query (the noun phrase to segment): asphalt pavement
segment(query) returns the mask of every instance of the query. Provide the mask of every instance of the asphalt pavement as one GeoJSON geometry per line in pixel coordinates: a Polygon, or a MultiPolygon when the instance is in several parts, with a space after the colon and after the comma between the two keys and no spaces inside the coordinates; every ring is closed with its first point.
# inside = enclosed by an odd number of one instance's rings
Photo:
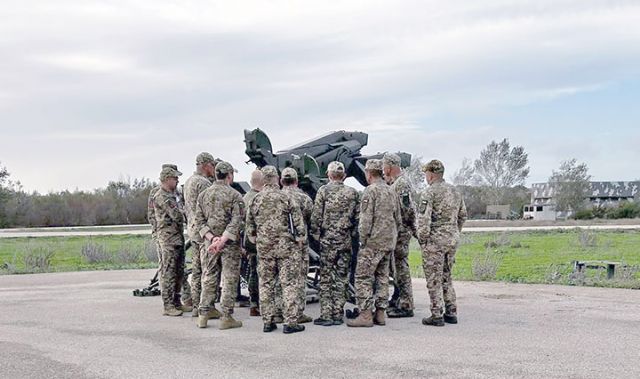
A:
{"type": "MultiPolygon", "coordinates": [[[[189,314],[176,318],[162,317],[160,297],[140,298],[132,296],[131,291],[144,285],[153,274],[153,270],[85,272],[0,276],[0,378],[193,378],[202,377],[225,378],[426,378],[434,377],[485,378],[519,377],[540,378],[564,377],[579,378],[640,378],[640,291],[632,290],[495,283],[456,282],[459,301],[460,323],[439,328],[423,326],[420,319],[428,314],[424,280],[415,279],[416,318],[388,320],[387,326],[355,329],[344,326],[325,327],[308,324],[306,332],[284,335],[281,327],[274,333],[263,333],[261,319],[248,317],[248,308],[237,309],[236,316],[246,324],[240,329],[220,331],[214,319],[208,329],[198,329],[189,314]]],[[[310,304],[308,314],[318,317],[318,304],[310,304]]]]}

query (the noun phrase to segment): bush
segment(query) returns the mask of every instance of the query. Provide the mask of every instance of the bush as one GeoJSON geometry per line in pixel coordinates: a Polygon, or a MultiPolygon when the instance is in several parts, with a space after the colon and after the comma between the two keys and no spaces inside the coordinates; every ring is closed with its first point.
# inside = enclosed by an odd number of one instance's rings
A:
{"type": "Polygon", "coordinates": [[[484,244],[485,248],[495,248],[512,245],[511,244],[511,240],[508,234],[506,233],[501,233],[501,234],[493,238],[492,240],[488,241],[484,244]]]}
{"type": "Polygon", "coordinates": [[[144,256],[148,262],[157,263],[159,262],[158,252],[158,248],[157,243],[150,239],[146,241],[145,241],[143,249],[144,249],[144,256]]]}
{"type": "Polygon", "coordinates": [[[53,247],[46,245],[27,245],[23,257],[23,261],[26,272],[48,272],[51,266],[51,261],[55,255],[53,247]]]}
{"type": "Polygon", "coordinates": [[[484,253],[478,254],[474,257],[472,264],[472,273],[475,280],[479,280],[483,281],[488,280],[494,280],[496,277],[497,271],[500,265],[502,258],[494,251],[488,250],[484,253]]]}
{"type": "Polygon", "coordinates": [[[610,219],[635,218],[640,216],[640,203],[630,202],[625,201],[620,203],[617,207],[611,208],[606,209],[606,217],[610,219]]]}
{"type": "Polygon", "coordinates": [[[116,254],[116,259],[117,263],[124,264],[132,264],[140,262],[141,258],[141,253],[140,249],[127,245],[123,244],[116,254]]]}
{"type": "Polygon", "coordinates": [[[598,243],[598,239],[596,233],[590,230],[585,229],[581,229],[578,235],[578,243],[582,249],[592,248],[597,247],[598,243]]]}
{"type": "Polygon", "coordinates": [[[585,209],[579,211],[574,214],[573,218],[577,220],[590,220],[596,218],[592,209],[585,209]]]}
{"type": "Polygon", "coordinates": [[[85,261],[89,264],[107,263],[111,261],[112,257],[111,254],[108,253],[104,244],[98,244],[90,240],[81,247],[81,253],[85,261]]]}

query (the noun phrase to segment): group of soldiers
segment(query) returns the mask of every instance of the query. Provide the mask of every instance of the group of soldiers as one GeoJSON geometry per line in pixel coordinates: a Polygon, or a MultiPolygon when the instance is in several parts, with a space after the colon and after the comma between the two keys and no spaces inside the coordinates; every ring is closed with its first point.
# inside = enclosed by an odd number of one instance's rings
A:
{"type": "Polygon", "coordinates": [[[355,264],[355,291],[359,312],[355,318],[347,319],[346,324],[351,327],[367,327],[386,324],[385,317],[414,317],[414,305],[408,257],[410,239],[416,237],[421,247],[423,264],[430,300],[431,315],[422,319],[424,325],[442,326],[446,323],[457,323],[456,297],[451,278],[460,231],[467,216],[462,195],[443,179],[444,167],[440,161],[432,160],[422,168],[429,187],[417,199],[411,184],[401,167],[399,155],[388,153],[381,159],[366,160],[365,172],[368,185],[362,193],[344,183],[346,172],[342,162],[331,162],[327,168],[328,183],[320,187],[314,200],[298,187],[298,172],[288,166],[280,174],[274,166],[264,166],[251,174],[251,190],[243,196],[231,186],[236,171],[230,163],[216,159],[205,151],[196,157],[196,171],[186,182],[183,189],[184,205],[180,203],[177,189],[180,173],[175,165],[163,165],[159,184],[149,195],[149,219],[159,251],[161,292],[165,316],[179,316],[190,310],[200,328],[206,328],[209,319],[219,319],[218,329],[239,328],[243,323],[233,317],[242,261],[248,266],[248,287],[250,298],[250,316],[262,316],[264,333],[277,330],[277,323],[284,323],[283,333],[303,332],[306,321],[325,326],[344,324],[344,311],[351,268],[355,264]],[[315,319],[305,314],[306,294],[305,286],[309,267],[308,247],[311,240],[319,247],[320,316],[315,319]],[[185,240],[184,224],[193,250],[190,297],[184,283],[185,240]],[[398,295],[389,302],[389,277],[391,273],[398,295]],[[360,241],[356,262],[351,262],[354,237],[360,241]],[[214,307],[219,300],[221,309],[214,307]]]}

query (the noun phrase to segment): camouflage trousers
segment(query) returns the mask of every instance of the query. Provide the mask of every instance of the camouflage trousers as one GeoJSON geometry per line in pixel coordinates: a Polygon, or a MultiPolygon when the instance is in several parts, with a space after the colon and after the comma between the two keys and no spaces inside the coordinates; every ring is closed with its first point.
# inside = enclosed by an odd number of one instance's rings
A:
{"type": "Polygon", "coordinates": [[[298,287],[299,292],[298,297],[298,304],[299,308],[298,311],[298,315],[301,316],[304,312],[306,305],[306,281],[309,268],[309,261],[308,246],[306,243],[303,248],[301,253],[302,257],[299,267],[300,267],[300,279],[301,283],[298,287]]]}
{"type": "Polygon", "coordinates": [[[181,307],[180,290],[184,277],[184,262],[185,256],[184,245],[164,244],[160,243],[161,261],[159,271],[159,282],[161,291],[162,299],[165,309],[172,306],[181,307]]]}
{"type": "Polygon", "coordinates": [[[413,294],[410,270],[408,259],[409,251],[409,245],[411,236],[400,236],[393,254],[393,260],[391,263],[394,269],[390,271],[394,280],[394,285],[398,288],[399,294],[397,302],[397,308],[407,310],[414,310],[413,294]]]}
{"type": "Polygon", "coordinates": [[[375,308],[386,309],[388,305],[389,293],[389,288],[388,284],[389,278],[389,265],[391,250],[376,249],[365,246],[358,253],[355,277],[355,288],[358,305],[361,311],[374,308],[374,294],[375,296],[375,308]]]}
{"type": "Polygon", "coordinates": [[[326,320],[342,318],[344,306],[346,302],[346,296],[352,251],[350,245],[345,247],[338,247],[330,242],[322,241],[321,244],[319,288],[320,286],[320,317],[326,320]]]}
{"type": "Polygon", "coordinates": [[[201,242],[197,242],[192,239],[191,242],[192,264],[191,281],[190,283],[191,287],[191,299],[195,307],[199,306],[201,294],[202,288],[201,280],[202,272],[201,257],[203,245],[201,242]]]}
{"type": "Polygon", "coordinates": [[[241,250],[239,244],[227,244],[217,256],[210,254],[203,246],[201,258],[202,268],[202,289],[199,307],[199,312],[206,313],[211,309],[216,299],[218,287],[218,283],[222,282],[221,305],[222,310],[225,315],[229,315],[233,313],[240,273],[241,255],[241,250]]]}
{"type": "Polygon", "coordinates": [[[300,264],[302,260],[299,254],[290,255],[283,257],[279,257],[268,254],[258,254],[258,270],[259,284],[260,310],[264,324],[272,322],[273,318],[277,313],[276,296],[276,281],[279,280],[282,293],[282,306],[283,316],[286,323],[291,324],[297,323],[299,308],[300,264]]]}
{"type": "Polygon", "coordinates": [[[250,307],[259,307],[259,283],[257,269],[257,253],[248,253],[247,256],[249,272],[248,279],[248,289],[250,300],[250,307]]]}
{"type": "MultiPolygon", "coordinates": [[[[185,260],[184,253],[181,262],[182,262],[183,272],[182,280],[181,284],[182,290],[181,295],[179,295],[182,302],[185,302],[186,300],[191,298],[191,289],[186,275],[184,275],[185,260]]],[[[153,240],[156,246],[158,257],[159,270],[163,269],[162,268],[162,249],[160,245],[159,241],[152,236],[152,240],[153,240]]]]}
{"type": "Polygon", "coordinates": [[[457,244],[453,242],[449,244],[441,244],[427,243],[422,249],[423,268],[425,275],[430,301],[431,312],[433,316],[438,318],[443,316],[443,304],[447,315],[457,315],[456,294],[453,286],[451,274],[455,259],[457,244]]]}

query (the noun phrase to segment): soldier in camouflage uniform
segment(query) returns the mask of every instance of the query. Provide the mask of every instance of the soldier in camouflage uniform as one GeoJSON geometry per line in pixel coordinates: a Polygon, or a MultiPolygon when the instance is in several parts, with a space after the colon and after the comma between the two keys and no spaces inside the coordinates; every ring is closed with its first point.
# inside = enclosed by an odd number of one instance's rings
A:
{"type": "Polygon", "coordinates": [[[161,259],[159,280],[164,308],[164,315],[171,316],[178,316],[182,315],[180,300],[180,287],[183,281],[184,271],[184,215],[178,205],[175,192],[178,182],[178,176],[183,175],[178,171],[170,166],[162,170],[160,174],[161,187],[153,197],[154,214],[156,222],[156,234],[161,253],[161,259]]]}
{"type": "MultiPolygon", "coordinates": [[[[250,316],[256,317],[260,316],[259,307],[259,293],[257,269],[257,252],[255,244],[251,243],[245,233],[244,244],[246,254],[246,258],[248,262],[249,273],[248,282],[248,288],[250,299],[250,316]]],[[[244,196],[245,208],[249,209],[253,200],[263,187],[264,183],[263,175],[261,170],[257,169],[252,172],[250,182],[251,188],[244,196]]]]}
{"type": "Polygon", "coordinates": [[[387,315],[392,318],[405,317],[413,317],[414,313],[413,295],[411,277],[408,259],[409,251],[409,245],[412,235],[416,234],[415,225],[415,208],[413,199],[414,195],[413,188],[401,168],[401,158],[396,154],[388,153],[383,156],[383,168],[385,179],[397,195],[400,201],[400,206],[402,222],[398,231],[397,243],[392,256],[391,267],[393,268],[391,271],[398,294],[397,301],[387,311],[387,315]]]}
{"type": "Polygon", "coordinates": [[[370,327],[374,325],[385,325],[385,311],[388,305],[389,291],[388,287],[390,255],[395,248],[401,221],[399,201],[394,191],[383,181],[383,165],[380,159],[369,159],[365,165],[366,178],[369,184],[365,189],[362,195],[360,206],[359,234],[361,247],[358,254],[355,278],[356,295],[360,313],[356,319],[347,320],[347,325],[353,327],[370,327]],[[375,302],[375,315],[371,312],[375,302]]]}
{"type": "Polygon", "coordinates": [[[264,324],[263,332],[271,332],[277,328],[273,318],[274,314],[275,276],[279,277],[283,292],[285,325],[283,332],[288,334],[303,331],[305,326],[298,324],[299,296],[301,252],[302,246],[307,237],[306,230],[301,210],[294,198],[279,189],[277,170],[272,166],[264,166],[262,170],[265,182],[264,188],[255,197],[247,214],[246,233],[251,242],[256,243],[258,254],[258,270],[260,293],[260,310],[264,324]]]}
{"type": "Polygon", "coordinates": [[[345,171],[344,165],[340,162],[334,161],[329,164],[327,174],[331,182],[319,188],[315,200],[311,221],[311,230],[314,239],[320,243],[320,317],[314,320],[314,324],[326,326],[343,324],[343,311],[346,300],[346,295],[352,250],[352,239],[357,232],[359,213],[359,194],[354,188],[344,185],[345,171]]]}
{"type": "MultiPolygon", "coordinates": [[[[309,231],[312,209],[313,211],[313,200],[298,187],[298,178],[296,170],[290,167],[286,167],[282,172],[282,177],[281,182],[283,191],[294,197],[301,209],[307,233],[309,236],[309,231]]],[[[309,267],[309,256],[308,252],[309,244],[307,238],[304,242],[301,252],[300,274],[299,297],[298,302],[299,306],[298,315],[298,323],[306,323],[314,320],[309,316],[303,313],[306,305],[306,280],[309,267]]]]}
{"type": "Polygon", "coordinates": [[[429,187],[422,193],[417,213],[417,237],[422,249],[423,267],[430,299],[431,316],[423,318],[423,325],[443,326],[445,322],[457,324],[457,315],[456,296],[452,282],[451,274],[462,227],[466,219],[467,214],[463,198],[459,191],[452,185],[445,182],[443,178],[444,167],[441,161],[433,160],[423,167],[429,187]],[[443,313],[443,296],[444,298],[444,316],[443,313]]]}
{"type": "Polygon", "coordinates": [[[218,162],[215,169],[216,182],[199,195],[196,208],[195,225],[204,242],[205,252],[202,256],[202,292],[199,306],[198,327],[205,328],[217,289],[217,279],[222,275],[223,286],[221,304],[223,314],[220,320],[219,330],[242,327],[242,322],[235,320],[232,315],[234,310],[236,290],[240,272],[241,248],[240,236],[244,221],[244,202],[240,193],[230,186],[234,177],[234,170],[230,163],[224,162],[218,162]]]}
{"type": "MultiPolygon", "coordinates": [[[[183,189],[185,204],[185,211],[187,218],[187,233],[191,242],[192,258],[191,291],[191,303],[195,308],[192,314],[193,318],[198,316],[197,308],[200,302],[201,286],[201,257],[203,245],[203,241],[195,224],[195,218],[198,195],[211,186],[215,173],[215,167],[216,161],[210,153],[202,152],[196,158],[196,171],[186,182],[183,189]]],[[[218,288],[220,280],[218,277],[215,288],[218,288]]]]}
{"type": "MultiPolygon", "coordinates": [[[[161,256],[161,251],[156,234],[156,227],[154,203],[154,197],[161,187],[160,185],[151,188],[148,199],[147,219],[151,226],[151,236],[152,242],[156,248],[158,256],[159,269],[160,269],[162,257],[161,256]]],[[[185,311],[192,311],[191,305],[187,303],[191,298],[191,290],[188,282],[186,276],[183,278],[181,299],[184,304],[179,308],[185,311]]],[[[163,164],[161,169],[168,168],[172,168],[177,171],[177,165],[173,164],[163,164]]],[[[179,199],[180,197],[176,188],[176,198],[179,209],[182,205],[179,199]]]]}

